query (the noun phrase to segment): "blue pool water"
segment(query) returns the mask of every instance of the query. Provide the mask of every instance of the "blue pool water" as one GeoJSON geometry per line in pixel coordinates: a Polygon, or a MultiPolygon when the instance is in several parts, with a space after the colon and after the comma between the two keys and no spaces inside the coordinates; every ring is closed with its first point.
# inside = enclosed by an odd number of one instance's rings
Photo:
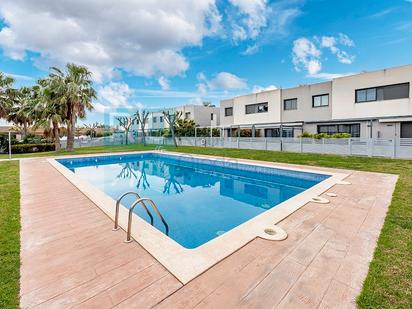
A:
{"type": "MultiPolygon", "coordinates": [[[[217,161],[198,158],[179,157],[165,154],[151,153],[143,154],[119,155],[66,159],[57,160],[77,175],[116,200],[119,196],[128,191],[136,191],[143,197],[151,198],[157,205],[169,227],[168,236],[186,248],[195,248],[224,233],[250,219],[311,187],[327,178],[325,175],[249,165],[226,161],[217,161]]],[[[150,219],[142,207],[136,207],[134,212],[150,224],[150,219]]],[[[164,224],[154,215],[154,225],[158,230],[165,232],[164,224]]],[[[129,208],[135,199],[131,198],[124,198],[123,205],[129,208]]]]}

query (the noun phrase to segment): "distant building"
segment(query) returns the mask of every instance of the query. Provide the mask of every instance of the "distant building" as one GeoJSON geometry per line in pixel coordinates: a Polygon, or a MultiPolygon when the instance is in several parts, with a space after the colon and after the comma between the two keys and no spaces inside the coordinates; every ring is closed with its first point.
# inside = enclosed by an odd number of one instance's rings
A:
{"type": "MultiPolygon", "coordinates": [[[[200,105],[195,105],[193,104],[163,109],[166,111],[174,112],[179,111],[183,112],[182,113],[181,119],[188,119],[193,120],[198,127],[218,127],[220,123],[220,108],[205,102],[204,104],[200,105]]],[[[165,129],[170,128],[167,122],[164,118],[163,110],[157,110],[155,111],[150,111],[147,121],[146,125],[145,130],[149,135],[155,135],[165,129]]],[[[140,126],[134,125],[132,130],[136,132],[136,131],[140,131],[140,126]]]]}
{"type": "Polygon", "coordinates": [[[225,136],[237,136],[239,129],[250,129],[255,137],[295,137],[303,132],[316,133],[349,133],[354,137],[393,138],[412,138],[412,102],[411,97],[412,65],[401,66],[372,72],[365,72],[358,74],[344,77],[336,78],[331,81],[285,89],[270,90],[221,101],[220,106],[220,124],[225,136]]]}

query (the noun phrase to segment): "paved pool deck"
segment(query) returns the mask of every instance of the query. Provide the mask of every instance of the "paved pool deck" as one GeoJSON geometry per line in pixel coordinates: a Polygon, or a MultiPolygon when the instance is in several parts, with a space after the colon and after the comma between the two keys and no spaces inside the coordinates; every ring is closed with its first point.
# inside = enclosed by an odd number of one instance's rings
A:
{"type": "MultiPolygon", "coordinates": [[[[143,248],[136,242],[125,244],[125,231],[112,232],[113,222],[104,213],[43,158],[21,160],[21,307],[26,308],[195,308],[275,308],[356,308],[355,299],[361,289],[392,195],[397,179],[396,175],[347,171],[351,185],[337,185],[327,191],[337,193],[337,197],[322,196],[331,200],[329,204],[308,203],[278,224],[289,234],[285,241],[270,241],[256,238],[184,286],[143,248]]],[[[318,170],[343,171],[320,168],[313,168],[318,170]]]]}

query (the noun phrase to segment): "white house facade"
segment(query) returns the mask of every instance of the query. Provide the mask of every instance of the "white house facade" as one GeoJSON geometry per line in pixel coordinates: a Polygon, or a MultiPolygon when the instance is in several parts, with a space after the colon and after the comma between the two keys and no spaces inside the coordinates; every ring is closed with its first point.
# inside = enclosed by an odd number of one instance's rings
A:
{"type": "Polygon", "coordinates": [[[393,138],[412,138],[412,101],[411,96],[412,64],[398,67],[337,78],[327,82],[261,92],[221,101],[220,108],[220,124],[225,136],[235,136],[240,133],[240,129],[252,129],[252,136],[261,137],[294,137],[299,135],[303,132],[316,133],[349,133],[354,137],[393,138]]]}

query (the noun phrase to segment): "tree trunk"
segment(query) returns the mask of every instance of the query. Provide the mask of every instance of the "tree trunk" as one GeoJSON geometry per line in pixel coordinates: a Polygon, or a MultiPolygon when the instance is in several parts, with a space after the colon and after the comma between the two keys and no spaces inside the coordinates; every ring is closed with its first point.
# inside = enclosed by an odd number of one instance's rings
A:
{"type": "Polygon", "coordinates": [[[177,144],[176,138],[175,135],[175,131],[173,126],[171,126],[171,130],[172,136],[173,141],[176,148],[178,147],[177,144]]]}
{"type": "Polygon", "coordinates": [[[142,128],[142,142],[144,146],[146,146],[145,135],[145,126],[142,126],[141,130],[142,128]]]}
{"type": "Polygon", "coordinates": [[[59,127],[57,122],[55,121],[52,122],[53,128],[53,132],[55,147],[55,151],[60,151],[61,149],[60,139],[59,132],[59,127]]]}
{"type": "Polygon", "coordinates": [[[71,112],[67,129],[67,144],[66,151],[70,152],[74,150],[74,133],[76,121],[76,117],[71,112]]]}
{"type": "Polygon", "coordinates": [[[27,123],[25,120],[23,123],[23,133],[24,137],[27,136],[27,123]]]}
{"type": "Polygon", "coordinates": [[[127,128],[125,131],[125,140],[127,146],[128,144],[128,138],[129,132],[127,128]]]}

